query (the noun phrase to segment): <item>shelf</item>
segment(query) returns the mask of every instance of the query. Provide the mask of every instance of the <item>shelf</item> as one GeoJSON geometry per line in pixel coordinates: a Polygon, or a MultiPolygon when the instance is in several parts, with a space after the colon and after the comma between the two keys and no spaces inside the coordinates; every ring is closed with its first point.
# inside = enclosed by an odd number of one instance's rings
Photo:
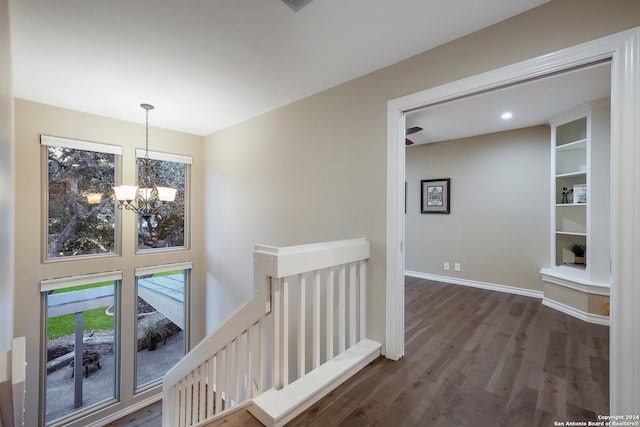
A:
{"type": "Polygon", "coordinates": [[[608,283],[600,283],[589,280],[585,270],[571,267],[566,265],[561,265],[550,268],[542,268],[540,272],[542,276],[543,281],[574,289],[586,293],[591,294],[608,296],[610,292],[610,287],[608,283]]]}
{"type": "Polygon", "coordinates": [[[606,230],[610,229],[609,209],[610,205],[610,110],[607,100],[591,102],[550,118],[551,134],[551,170],[551,194],[550,267],[540,270],[544,281],[571,288],[590,294],[608,295],[608,284],[610,280],[610,237],[606,230]],[[574,244],[583,245],[587,248],[585,265],[574,265],[575,256],[569,248],[574,244]],[[586,203],[573,203],[579,200],[586,203]]]}
{"type": "Polygon", "coordinates": [[[579,171],[571,172],[555,175],[556,178],[566,178],[581,177],[585,177],[586,179],[587,172],[583,170],[579,171]]]}
{"type": "Polygon", "coordinates": [[[586,138],[578,141],[571,142],[556,146],[556,151],[559,152],[563,151],[582,150],[586,150],[587,142],[586,138]]]}
{"type": "Polygon", "coordinates": [[[587,233],[581,232],[574,232],[558,231],[558,230],[554,233],[556,233],[556,235],[575,236],[581,236],[586,237],[587,235],[587,233]]]}
{"type": "Polygon", "coordinates": [[[574,268],[580,270],[586,270],[586,264],[578,264],[566,262],[562,264],[562,267],[574,268]]]}
{"type": "MultiPolygon", "coordinates": [[[[557,124],[555,127],[555,144],[557,148],[572,143],[586,140],[587,136],[587,131],[588,121],[587,121],[586,113],[581,117],[576,117],[576,119],[569,122],[565,122],[561,124],[557,124]]],[[[584,113],[580,112],[576,113],[581,115],[584,113]]]]}

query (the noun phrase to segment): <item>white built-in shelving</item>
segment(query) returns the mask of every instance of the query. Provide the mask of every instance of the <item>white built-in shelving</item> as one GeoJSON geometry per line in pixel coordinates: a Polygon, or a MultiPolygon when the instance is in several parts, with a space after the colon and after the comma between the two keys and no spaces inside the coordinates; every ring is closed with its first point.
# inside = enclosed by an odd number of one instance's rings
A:
{"type": "Polygon", "coordinates": [[[608,99],[591,102],[550,118],[551,134],[551,255],[549,267],[541,270],[543,280],[575,288],[583,288],[588,292],[600,288],[608,288],[610,280],[610,106],[608,99]],[[569,247],[574,243],[586,245],[585,265],[576,265],[569,247]]]}

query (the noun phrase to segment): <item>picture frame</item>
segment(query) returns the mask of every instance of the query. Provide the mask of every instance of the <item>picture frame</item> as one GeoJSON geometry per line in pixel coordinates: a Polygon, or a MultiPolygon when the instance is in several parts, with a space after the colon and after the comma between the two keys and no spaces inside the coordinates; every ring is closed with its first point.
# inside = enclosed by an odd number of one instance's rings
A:
{"type": "Polygon", "coordinates": [[[586,204],[587,202],[587,188],[586,184],[579,184],[573,186],[573,203],[576,204],[586,204]]]}
{"type": "Polygon", "coordinates": [[[421,180],[421,213],[450,214],[450,178],[442,178],[438,179],[429,179],[421,180]]]}

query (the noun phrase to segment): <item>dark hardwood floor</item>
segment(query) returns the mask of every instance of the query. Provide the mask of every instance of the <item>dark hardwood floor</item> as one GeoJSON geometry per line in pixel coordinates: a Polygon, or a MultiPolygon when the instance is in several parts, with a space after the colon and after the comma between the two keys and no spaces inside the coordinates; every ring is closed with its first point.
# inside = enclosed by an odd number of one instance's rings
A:
{"type": "MultiPolygon", "coordinates": [[[[555,421],[595,421],[598,414],[609,414],[609,328],[584,322],[541,305],[538,299],[411,278],[406,278],[406,304],[405,357],[396,363],[381,357],[291,422],[287,426],[435,426],[553,426],[555,421]]],[[[214,425],[261,425],[246,414],[238,419],[230,418],[214,425]]],[[[134,426],[160,425],[160,413],[156,408],[156,424],[139,424],[129,419],[109,425],[134,426]]]]}
{"type": "Polygon", "coordinates": [[[290,426],[553,426],[555,421],[595,421],[598,414],[609,414],[609,328],[584,322],[546,307],[537,299],[478,289],[406,278],[406,304],[405,357],[397,362],[380,358],[287,425],[290,426]]]}

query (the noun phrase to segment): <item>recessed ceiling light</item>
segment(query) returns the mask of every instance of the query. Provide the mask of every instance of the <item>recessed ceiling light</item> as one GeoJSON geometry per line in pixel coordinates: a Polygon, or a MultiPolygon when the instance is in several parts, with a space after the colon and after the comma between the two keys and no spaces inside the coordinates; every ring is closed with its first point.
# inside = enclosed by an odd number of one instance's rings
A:
{"type": "Polygon", "coordinates": [[[501,117],[503,120],[507,120],[511,118],[513,116],[511,112],[504,112],[501,116],[501,117]]]}

